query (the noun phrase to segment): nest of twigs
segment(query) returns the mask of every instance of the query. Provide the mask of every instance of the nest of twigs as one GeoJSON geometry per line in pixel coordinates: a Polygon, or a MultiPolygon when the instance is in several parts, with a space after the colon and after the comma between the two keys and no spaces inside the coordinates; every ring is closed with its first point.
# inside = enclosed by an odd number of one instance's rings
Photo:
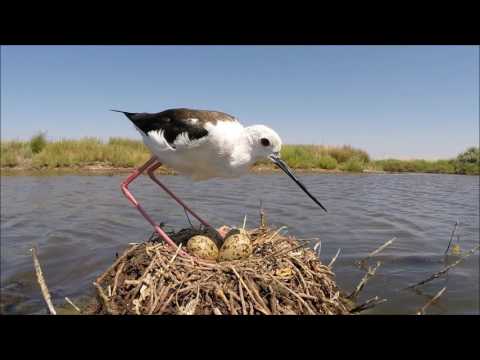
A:
{"type": "Polygon", "coordinates": [[[96,314],[181,314],[185,315],[230,314],[266,314],[349,314],[353,304],[337,287],[332,270],[321,263],[315,252],[307,247],[307,243],[298,241],[294,238],[281,235],[279,230],[260,228],[248,231],[253,244],[253,254],[247,259],[222,262],[212,262],[180,256],[178,250],[162,242],[151,240],[145,243],[130,246],[105,273],[100,276],[94,284],[96,288],[98,303],[89,312],[96,314]]]}

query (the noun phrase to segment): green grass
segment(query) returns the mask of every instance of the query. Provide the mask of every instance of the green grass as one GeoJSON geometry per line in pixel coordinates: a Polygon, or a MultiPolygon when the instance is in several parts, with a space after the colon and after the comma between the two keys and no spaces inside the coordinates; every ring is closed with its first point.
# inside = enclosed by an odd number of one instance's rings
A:
{"type": "Polygon", "coordinates": [[[42,151],[34,156],[32,162],[33,167],[38,168],[51,168],[93,165],[101,163],[109,166],[118,167],[130,167],[139,166],[149,158],[149,154],[141,142],[125,139],[120,139],[112,138],[106,143],[96,138],[86,138],[79,140],[62,140],[54,142],[49,142],[42,151]]]}
{"type": "MultiPolygon", "coordinates": [[[[84,138],[77,140],[64,139],[56,141],[46,141],[44,134],[35,135],[30,141],[4,141],[0,143],[0,164],[2,168],[46,169],[67,168],[80,168],[91,165],[102,165],[120,168],[126,168],[137,167],[144,163],[151,155],[141,141],[122,138],[111,138],[105,142],[97,138],[84,138]]],[[[382,170],[388,172],[412,172],[480,175],[480,153],[478,148],[473,147],[458,155],[456,159],[434,161],[418,160],[398,160],[394,159],[378,160],[371,160],[366,151],[349,146],[293,145],[283,145],[281,156],[290,167],[297,169],[315,169],[338,170],[353,172],[361,172],[365,170],[382,170]]],[[[255,164],[274,168],[274,164],[267,160],[255,164]]]]}
{"type": "Polygon", "coordinates": [[[78,167],[100,164],[115,167],[131,167],[138,166],[145,162],[150,156],[147,150],[141,142],[133,140],[112,138],[106,143],[96,138],[85,138],[78,140],[62,140],[43,143],[41,139],[36,136],[32,140],[27,142],[17,141],[7,141],[1,143],[1,167],[24,167],[38,169],[44,169],[78,167]]]}
{"type": "Polygon", "coordinates": [[[470,175],[478,175],[480,172],[480,147],[470,147],[464,152],[458,155],[455,162],[455,169],[456,173],[470,175]]]}
{"type": "Polygon", "coordinates": [[[358,159],[362,162],[369,162],[369,156],[365,151],[348,146],[334,147],[330,147],[318,145],[284,145],[282,149],[281,156],[290,167],[301,169],[314,169],[318,168],[325,169],[336,169],[339,164],[345,163],[354,158],[358,159]]]}
{"type": "Polygon", "coordinates": [[[0,161],[1,167],[14,167],[23,165],[29,162],[32,157],[32,153],[31,148],[29,142],[21,141],[17,141],[13,140],[13,141],[2,142],[0,145],[0,161]]]}
{"type": "Polygon", "coordinates": [[[33,154],[36,154],[40,152],[44,149],[47,144],[47,141],[44,133],[38,133],[38,134],[32,137],[30,141],[30,147],[33,154]]]}
{"type": "Polygon", "coordinates": [[[456,172],[457,174],[474,175],[479,175],[480,173],[480,166],[477,162],[477,164],[458,164],[456,168],[456,172]]]}
{"type": "Polygon", "coordinates": [[[320,157],[317,162],[317,166],[322,169],[325,169],[332,170],[337,168],[338,164],[336,159],[329,155],[324,155],[320,157]]]}
{"type": "Polygon", "coordinates": [[[366,167],[366,163],[362,158],[358,157],[352,157],[346,161],[342,163],[341,162],[340,168],[341,170],[351,172],[363,172],[363,171],[366,167]]]}
{"type": "Polygon", "coordinates": [[[421,160],[402,160],[388,159],[386,160],[378,160],[373,162],[375,168],[381,170],[389,172],[396,172],[433,173],[456,174],[479,175],[480,173],[479,162],[475,163],[465,163],[461,162],[456,159],[431,161],[421,160]]]}

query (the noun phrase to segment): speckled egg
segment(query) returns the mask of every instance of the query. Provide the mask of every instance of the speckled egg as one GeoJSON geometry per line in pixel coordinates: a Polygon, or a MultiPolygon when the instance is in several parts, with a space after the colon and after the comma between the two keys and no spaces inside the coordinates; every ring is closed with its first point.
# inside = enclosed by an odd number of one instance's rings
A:
{"type": "Polygon", "coordinates": [[[209,260],[214,260],[218,258],[219,252],[218,248],[213,240],[205,236],[200,235],[196,235],[189,239],[186,246],[189,253],[196,257],[209,260]]]}
{"type": "Polygon", "coordinates": [[[228,261],[242,259],[249,257],[253,253],[253,248],[252,243],[248,235],[245,231],[235,231],[228,235],[225,240],[219,252],[218,261],[228,261]]]}
{"type": "Polygon", "coordinates": [[[225,239],[233,235],[237,234],[241,234],[246,236],[249,237],[248,231],[242,228],[231,228],[226,234],[224,237],[225,239]]]}

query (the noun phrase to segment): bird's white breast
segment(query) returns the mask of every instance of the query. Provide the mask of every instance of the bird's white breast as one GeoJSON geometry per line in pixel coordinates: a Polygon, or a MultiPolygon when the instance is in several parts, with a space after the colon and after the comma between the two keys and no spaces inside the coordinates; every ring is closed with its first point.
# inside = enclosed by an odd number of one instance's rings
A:
{"type": "Polygon", "coordinates": [[[240,176],[248,171],[251,160],[247,138],[243,126],[237,121],[218,121],[215,124],[206,122],[205,127],[209,134],[203,138],[191,141],[186,133],[179,134],[172,147],[165,139],[162,132],[151,132],[147,135],[142,134],[144,143],[161,162],[179,172],[185,175],[191,176],[193,180],[205,180],[214,177],[231,178],[240,176]]]}

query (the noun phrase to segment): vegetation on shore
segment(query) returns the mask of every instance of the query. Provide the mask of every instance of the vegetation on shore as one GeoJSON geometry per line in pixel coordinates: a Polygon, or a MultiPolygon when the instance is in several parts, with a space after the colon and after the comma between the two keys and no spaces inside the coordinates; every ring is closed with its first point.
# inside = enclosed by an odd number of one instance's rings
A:
{"type": "MultiPolygon", "coordinates": [[[[95,138],[86,138],[74,140],[47,141],[44,134],[36,134],[30,141],[3,141],[0,145],[0,163],[2,168],[19,168],[28,170],[78,168],[93,166],[117,168],[129,168],[139,166],[149,158],[149,153],[141,141],[122,138],[111,138],[105,142],[95,138]]],[[[294,169],[358,172],[370,171],[436,173],[480,175],[480,151],[478,147],[471,147],[453,159],[432,161],[422,160],[398,160],[394,159],[380,160],[372,160],[367,152],[347,145],[334,147],[318,145],[284,145],[281,156],[294,169]]],[[[256,164],[260,168],[274,168],[273,164],[268,161],[263,161],[256,164]]]]}

